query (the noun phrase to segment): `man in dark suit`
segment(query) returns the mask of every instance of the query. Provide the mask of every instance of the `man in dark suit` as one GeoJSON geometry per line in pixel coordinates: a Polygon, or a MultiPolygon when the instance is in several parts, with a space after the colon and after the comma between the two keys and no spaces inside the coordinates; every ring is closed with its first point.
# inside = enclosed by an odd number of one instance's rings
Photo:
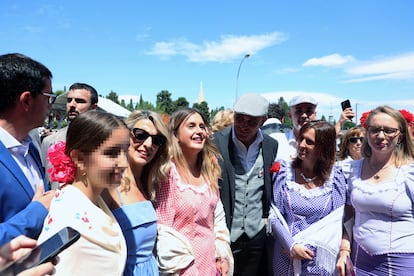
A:
{"type": "Polygon", "coordinates": [[[268,103],[265,98],[257,94],[245,94],[238,99],[234,106],[234,122],[232,126],[214,134],[214,141],[221,153],[224,160],[219,160],[222,171],[222,176],[219,180],[220,194],[226,217],[226,222],[231,234],[231,246],[234,257],[234,275],[272,275],[271,262],[273,247],[273,237],[266,235],[266,227],[272,193],[272,188],[270,168],[276,157],[278,146],[278,142],[259,130],[267,118],[268,103]]]}
{"type": "Polygon", "coordinates": [[[49,112],[55,96],[52,92],[51,82],[52,74],[44,65],[26,56],[19,54],[6,54],[0,56],[0,157],[0,245],[4,244],[21,234],[36,239],[39,235],[51,201],[54,193],[46,192],[45,173],[41,163],[39,153],[33,144],[28,134],[31,129],[43,125],[46,116],[49,112]]]}

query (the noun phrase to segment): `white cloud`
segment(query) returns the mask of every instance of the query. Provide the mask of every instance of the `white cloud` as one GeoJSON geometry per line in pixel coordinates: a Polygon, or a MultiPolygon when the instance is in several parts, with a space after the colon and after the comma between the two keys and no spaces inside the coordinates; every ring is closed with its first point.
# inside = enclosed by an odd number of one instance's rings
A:
{"type": "Polygon", "coordinates": [[[414,53],[407,53],[402,55],[391,57],[386,58],[369,62],[364,62],[364,64],[347,68],[346,73],[353,75],[362,75],[366,77],[354,78],[345,82],[362,82],[375,80],[390,79],[399,80],[414,79],[414,53]]]}
{"type": "Polygon", "coordinates": [[[354,58],[353,57],[349,55],[345,56],[336,53],[330,55],[321,57],[308,59],[302,66],[320,66],[327,67],[338,66],[343,65],[349,62],[354,60],[354,58]]]}
{"type": "Polygon", "coordinates": [[[284,33],[274,32],[269,34],[245,36],[223,35],[220,41],[205,41],[201,44],[197,44],[190,42],[185,39],[180,39],[169,41],[157,42],[151,50],[146,54],[159,56],[161,59],[176,55],[181,55],[186,57],[191,62],[229,62],[247,53],[252,54],[264,49],[283,42],[288,39],[284,33]]]}
{"type": "Polygon", "coordinates": [[[343,81],[345,83],[357,83],[370,81],[391,79],[394,80],[401,80],[414,79],[414,71],[410,72],[402,72],[385,74],[377,75],[366,77],[356,78],[343,81]]]}

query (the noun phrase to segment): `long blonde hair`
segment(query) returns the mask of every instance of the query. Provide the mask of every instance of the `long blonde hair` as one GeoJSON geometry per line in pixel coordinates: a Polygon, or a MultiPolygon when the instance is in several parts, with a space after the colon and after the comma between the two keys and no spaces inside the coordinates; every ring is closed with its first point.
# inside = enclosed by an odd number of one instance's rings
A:
{"type": "Polygon", "coordinates": [[[211,127],[205,117],[201,112],[194,108],[184,108],[173,113],[170,119],[168,129],[170,141],[169,150],[170,159],[175,163],[178,168],[186,168],[189,172],[189,165],[183,153],[182,149],[176,136],[178,134],[178,130],[181,125],[187,118],[196,113],[201,116],[206,127],[206,140],[202,151],[198,154],[197,163],[201,170],[201,175],[208,180],[213,190],[218,190],[218,179],[221,175],[221,169],[218,163],[218,158],[222,158],[217,148],[213,143],[208,132],[211,127]]]}
{"type": "MultiPolygon", "coordinates": [[[[134,110],[125,121],[126,124],[130,130],[132,129],[137,122],[146,119],[151,121],[154,125],[157,130],[157,132],[167,138],[167,143],[158,148],[158,150],[156,154],[150,162],[146,165],[142,172],[141,179],[143,186],[144,192],[151,200],[155,200],[155,194],[158,189],[160,184],[166,179],[166,168],[168,164],[168,132],[166,127],[160,116],[155,112],[147,110],[134,110]]],[[[120,189],[130,181],[124,172],[123,178],[120,189]]]]}

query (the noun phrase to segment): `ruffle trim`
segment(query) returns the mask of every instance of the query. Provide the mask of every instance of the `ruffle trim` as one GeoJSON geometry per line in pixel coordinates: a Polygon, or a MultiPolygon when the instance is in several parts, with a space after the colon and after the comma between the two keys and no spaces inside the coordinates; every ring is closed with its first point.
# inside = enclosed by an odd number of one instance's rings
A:
{"type": "Polygon", "coordinates": [[[333,167],[329,179],[321,186],[310,190],[305,188],[304,186],[295,182],[294,174],[294,170],[291,165],[291,162],[287,162],[283,160],[279,160],[281,163],[281,168],[276,178],[276,182],[283,181],[285,178],[286,187],[288,190],[296,192],[303,197],[308,199],[317,197],[322,196],[328,194],[332,192],[334,183],[340,183],[339,173],[339,169],[337,167],[333,167]]]}
{"type": "Polygon", "coordinates": [[[175,165],[172,161],[171,164],[171,175],[175,178],[178,189],[182,192],[188,189],[190,189],[196,193],[200,194],[204,194],[209,190],[209,186],[208,183],[204,183],[203,185],[198,186],[190,184],[183,182],[179,175],[175,165]]]}
{"type": "Polygon", "coordinates": [[[413,178],[414,167],[413,164],[406,165],[399,168],[395,179],[390,181],[378,184],[372,182],[368,180],[361,180],[361,173],[363,161],[362,160],[358,160],[351,163],[351,175],[352,189],[360,191],[361,193],[371,195],[377,193],[385,193],[391,191],[399,191],[405,189],[405,184],[408,180],[413,178]]]}

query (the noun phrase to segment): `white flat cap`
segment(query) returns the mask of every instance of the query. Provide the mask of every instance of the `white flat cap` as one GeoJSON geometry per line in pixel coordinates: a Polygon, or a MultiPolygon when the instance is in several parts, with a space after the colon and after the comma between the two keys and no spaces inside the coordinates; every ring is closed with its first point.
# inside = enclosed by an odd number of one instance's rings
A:
{"type": "Polygon", "coordinates": [[[269,106],[268,100],[259,94],[245,94],[239,97],[234,105],[234,112],[247,115],[258,117],[267,115],[268,109],[268,104],[269,106]]]}
{"type": "Polygon", "coordinates": [[[316,107],[318,103],[317,102],[314,98],[308,95],[304,94],[302,95],[300,95],[293,97],[289,103],[289,107],[295,106],[302,103],[309,103],[315,105],[316,107]]]}

